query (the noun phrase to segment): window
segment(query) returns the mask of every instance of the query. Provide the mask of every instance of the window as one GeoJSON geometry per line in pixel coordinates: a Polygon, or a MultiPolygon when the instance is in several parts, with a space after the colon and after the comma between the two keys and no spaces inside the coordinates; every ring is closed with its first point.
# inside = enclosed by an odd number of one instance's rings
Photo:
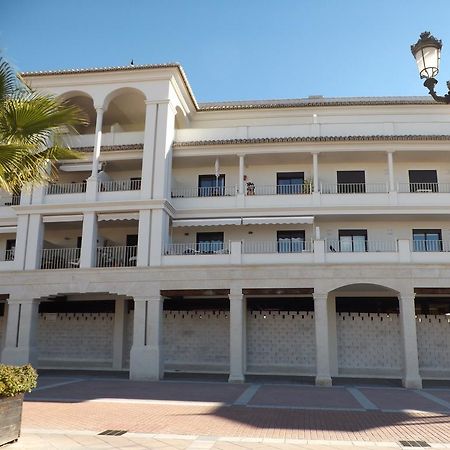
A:
{"type": "Polygon", "coordinates": [[[141,188],[141,177],[131,177],[130,180],[130,190],[140,190],[141,188]]]}
{"type": "Polygon", "coordinates": [[[283,173],[277,173],[277,194],[298,194],[303,192],[302,188],[304,183],[304,172],[285,172],[283,173]]]}
{"type": "Polygon", "coordinates": [[[16,244],[16,240],[14,239],[8,239],[6,242],[5,261],[10,261],[14,260],[15,248],[16,244]]]}
{"type": "Polygon", "coordinates": [[[201,253],[224,253],[224,232],[202,232],[197,234],[197,251],[201,253]]]}
{"type": "Polygon", "coordinates": [[[366,193],[365,178],[365,171],[337,171],[337,193],[366,193]]]}
{"type": "Polygon", "coordinates": [[[277,249],[279,253],[294,253],[301,252],[305,250],[305,230],[291,230],[287,231],[277,231],[277,249]]]}
{"type": "Polygon", "coordinates": [[[214,175],[199,175],[198,182],[198,197],[207,196],[221,196],[225,195],[225,175],[221,174],[218,178],[214,175]]]}
{"type": "Polygon", "coordinates": [[[410,192],[438,192],[437,170],[409,170],[409,182],[410,192]]]}
{"type": "Polygon", "coordinates": [[[441,230],[435,229],[426,230],[422,229],[413,229],[413,251],[420,252],[431,252],[442,251],[441,230]]]}
{"type": "Polygon", "coordinates": [[[339,249],[333,249],[343,252],[363,252],[367,251],[367,230],[339,230],[339,249]]]}

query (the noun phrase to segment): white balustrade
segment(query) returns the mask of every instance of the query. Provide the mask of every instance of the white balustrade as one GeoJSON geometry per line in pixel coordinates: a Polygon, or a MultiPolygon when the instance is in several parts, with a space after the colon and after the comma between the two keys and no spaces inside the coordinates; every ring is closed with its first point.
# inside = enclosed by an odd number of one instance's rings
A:
{"type": "Polygon", "coordinates": [[[6,250],[4,254],[2,256],[4,257],[3,261],[14,261],[15,255],[15,249],[10,249],[12,250],[6,250]]]}
{"type": "Polygon", "coordinates": [[[111,246],[109,247],[98,247],[97,250],[96,263],[96,267],[128,267],[136,265],[137,257],[137,246],[111,246]]]}
{"type": "Polygon", "coordinates": [[[172,198],[183,198],[206,197],[229,196],[237,196],[237,186],[225,186],[221,187],[219,186],[217,187],[200,187],[178,188],[173,188],[171,195],[172,198]]]}
{"type": "Polygon", "coordinates": [[[278,241],[244,241],[242,245],[242,254],[254,254],[277,253],[292,253],[313,252],[313,243],[310,241],[288,241],[280,240],[278,241]]]}
{"type": "Polygon", "coordinates": [[[7,196],[4,196],[0,198],[0,206],[10,206],[19,205],[20,203],[20,195],[11,195],[7,196]]]}
{"type": "Polygon", "coordinates": [[[141,189],[141,179],[129,179],[127,180],[115,180],[99,181],[98,186],[98,192],[107,192],[128,191],[135,191],[141,189]]]}
{"type": "Polygon", "coordinates": [[[370,193],[386,193],[389,191],[388,187],[388,183],[332,183],[334,184],[326,183],[320,183],[320,192],[323,194],[347,194],[370,193]]]}
{"type": "Polygon", "coordinates": [[[207,255],[222,254],[228,254],[230,250],[229,242],[202,242],[198,243],[174,243],[166,244],[164,251],[164,255],[202,255],[209,254],[207,255]]]}
{"type": "Polygon", "coordinates": [[[80,248],[57,248],[55,249],[42,249],[41,254],[41,269],[57,269],[78,268],[80,261],[80,248]]]}
{"type": "Polygon", "coordinates": [[[411,245],[410,249],[414,252],[450,252],[450,243],[445,241],[439,240],[414,240],[410,241],[411,245]]]}
{"type": "Polygon", "coordinates": [[[450,193],[450,183],[430,183],[424,182],[426,183],[398,183],[398,191],[401,193],[435,193],[439,192],[444,193],[450,193]]]}
{"type": "Polygon", "coordinates": [[[355,253],[362,252],[397,252],[398,248],[397,241],[393,240],[372,240],[360,241],[356,240],[352,241],[334,240],[326,240],[326,250],[328,253],[341,252],[351,252],[355,253]]]}
{"type": "Polygon", "coordinates": [[[82,182],[80,183],[71,183],[53,184],[49,184],[46,188],[46,195],[74,194],[77,193],[86,193],[86,183],[82,182]]]}
{"type": "Polygon", "coordinates": [[[287,195],[308,194],[312,194],[313,190],[312,184],[304,184],[282,185],[253,185],[252,183],[248,183],[246,189],[246,195],[287,195]]]}

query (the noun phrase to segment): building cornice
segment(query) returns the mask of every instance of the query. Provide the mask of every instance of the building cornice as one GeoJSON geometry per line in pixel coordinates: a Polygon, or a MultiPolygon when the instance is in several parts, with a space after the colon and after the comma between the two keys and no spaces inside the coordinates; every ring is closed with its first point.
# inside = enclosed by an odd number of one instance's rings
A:
{"type": "MultiPolygon", "coordinates": [[[[102,146],[101,148],[101,152],[128,151],[144,150],[143,149],[143,144],[125,144],[127,145],[122,145],[102,146]]],[[[79,151],[77,152],[89,153],[93,152],[94,147],[92,146],[88,146],[86,147],[72,147],[72,150],[79,151]]]]}
{"type": "Polygon", "coordinates": [[[370,141],[379,142],[388,141],[392,142],[405,141],[450,141],[450,135],[371,135],[363,136],[329,136],[285,137],[261,138],[226,139],[220,140],[206,140],[179,142],[174,142],[173,145],[174,148],[211,146],[232,145],[248,145],[255,144],[259,145],[266,144],[289,143],[313,143],[336,142],[365,142],[370,141]]]}

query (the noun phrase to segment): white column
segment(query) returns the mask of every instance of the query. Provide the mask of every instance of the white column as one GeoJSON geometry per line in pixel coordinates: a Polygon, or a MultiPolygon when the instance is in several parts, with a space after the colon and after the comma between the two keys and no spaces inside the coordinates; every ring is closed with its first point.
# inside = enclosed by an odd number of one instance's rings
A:
{"type": "Polygon", "coordinates": [[[160,296],[150,298],[135,298],[134,303],[135,307],[134,312],[133,344],[131,349],[130,358],[130,379],[135,380],[158,380],[163,378],[164,370],[164,362],[162,350],[162,331],[163,309],[163,298],[160,296]]]}
{"type": "Polygon", "coordinates": [[[162,209],[153,209],[151,217],[150,238],[150,266],[159,266],[161,265],[163,249],[168,240],[169,224],[169,218],[166,212],[162,209]]]}
{"type": "Polygon", "coordinates": [[[415,311],[415,294],[411,292],[402,293],[399,296],[399,303],[402,341],[404,360],[403,386],[407,388],[422,388],[422,381],[419,372],[418,351],[417,342],[415,311]]]}
{"type": "Polygon", "coordinates": [[[245,382],[246,362],[246,300],[241,290],[229,294],[230,306],[230,367],[229,382],[245,382]]]}
{"type": "Polygon", "coordinates": [[[33,214],[29,216],[29,219],[27,237],[26,251],[25,264],[25,270],[35,270],[40,268],[41,256],[41,252],[43,244],[44,226],[42,220],[42,216],[39,214],[33,214]]]}
{"type": "Polygon", "coordinates": [[[330,367],[331,376],[338,376],[338,364],[337,341],[337,331],[336,308],[336,296],[333,294],[329,294],[327,302],[328,318],[329,340],[330,367]]]}
{"type": "Polygon", "coordinates": [[[97,194],[97,177],[98,171],[102,137],[103,113],[104,113],[103,108],[104,107],[96,106],[96,117],[95,140],[94,149],[92,158],[92,167],[91,176],[87,179],[86,194],[88,201],[95,201],[97,194]]]}
{"type": "Polygon", "coordinates": [[[141,182],[141,198],[145,198],[148,199],[152,197],[152,193],[154,173],[155,142],[157,118],[157,103],[145,100],[146,107],[145,126],[143,152],[141,182]]]}
{"type": "Polygon", "coordinates": [[[240,153],[239,158],[239,179],[238,190],[239,194],[244,195],[245,193],[244,179],[245,171],[245,155],[240,153]]]}
{"type": "Polygon", "coordinates": [[[83,214],[82,240],[80,260],[80,267],[83,268],[96,267],[97,242],[97,231],[98,227],[97,222],[97,214],[94,212],[87,212],[83,214]]]}
{"type": "Polygon", "coordinates": [[[29,363],[36,364],[38,355],[37,344],[38,308],[39,302],[33,299],[16,301],[9,299],[7,309],[8,307],[6,330],[4,346],[1,356],[1,362],[5,364],[22,365],[29,363]]]}
{"type": "Polygon", "coordinates": [[[319,193],[319,178],[318,159],[318,153],[312,153],[313,159],[313,192],[315,193],[319,193]]]}
{"type": "Polygon", "coordinates": [[[388,151],[387,153],[388,167],[389,187],[389,192],[394,192],[395,190],[394,172],[393,155],[393,151],[388,151]]]}
{"type": "Polygon", "coordinates": [[[145,267],[149,265],[150,245],[151,216],[151,210],[140,210],[139,213],[138,239],[137,260],[137,267],[145,267]]]}
{"type": "Polygon", "coordinates": [[[315,383],[319,386],[331,386],[332,384],[330,365],[329,332],[328,307],[328,294],[320,293],[314,293],[314,310],[315,326],[316,348],[316,374],[315,383]]]}
{"type": "Polygon", "coordinates": [[[173,142],[175,110],[168,100],[157,104],[157,117],[155,143],[154,167],[153,171],[155,175],[153,178],[153,198],[160,199],[166,198],[170,196],[169,188],[170,184],[167,178],[170,176],[172,160],[171,146],[173,142]]]}
{"type": "Polygon", "coordinates": [[[14,263],[16,270],[24,270],[25,266],[25,259],[27,243],[27,239],[29,222],[29,215],[18,215],[17,218],[16,244],[14,254],[14,263]]]}
{"type": "Polygon", "coordinates": [[[115,303],[114,325],[113,332],[113,369],[117,370],[121,370],[123,367],[124,336],[125,334],[126,307],[127,303],[124,298],[116,298],[115,303]]]}

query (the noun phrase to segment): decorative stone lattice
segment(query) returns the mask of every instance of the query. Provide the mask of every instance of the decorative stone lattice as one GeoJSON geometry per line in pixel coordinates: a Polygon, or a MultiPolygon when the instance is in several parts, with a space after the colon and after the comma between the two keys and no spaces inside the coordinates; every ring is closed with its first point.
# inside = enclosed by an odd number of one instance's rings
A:
{"type": "Polygon", "coordinates": [[[360,371],[367,369],[366,375],[388,374],[400,371],[403,363],[402,354],[399,315],[395,314],[373,313],[337,313],[337,319],[338,364],[340,373],[353,372],[354,368],[360,371]]]}
{"type": "Polygon", "coordinates": [[[79,367],[86,367],[88,362],[90,367],[111,367],[113,350],[113,335],[114,313],[44,313],[39,316],[38,336],[39,362],[40,366],[79,367]]]}
{"type": "Polygon", "coordinates": [[[129,368],[130,360],[130,353],[133,341],[133,331],[134,315],[134,311],[132,310],[125,315],[125,319],[126,323],[125,324],[124,345],[124,349],[123,362],[124,368],[129,368]]]}
{"type": "Polygon", "coordinates": [[[430,369],[450,371],[450,316],[440,315],[418,315],[416,321],[419,361],[419,365],[421,369],[430,369]]]}
{"type": "Polygon", "coordinates": [[[310,312],[284,311],[248,311],[247,316],[247,371],[257,373],[292,374],[313,374],[315,370],[315,335],[314,314],[310,312]]]}
{"type": "Polygon", "coordinates": [[[205,369],[223,371],[229,367],[229,311],[207,311],[197,310],[195,311],[164,311],[163,334],[165,364],[167,369],[200,370],[205,369]]]}

